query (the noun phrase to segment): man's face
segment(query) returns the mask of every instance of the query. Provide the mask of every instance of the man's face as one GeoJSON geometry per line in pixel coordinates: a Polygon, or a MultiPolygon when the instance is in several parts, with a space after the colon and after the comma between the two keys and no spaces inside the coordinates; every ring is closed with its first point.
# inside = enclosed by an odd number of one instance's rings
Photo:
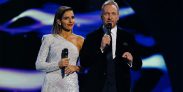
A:
{"type": "Polygon", "coordinates": [[[111,23],[112,24],[112,28],[116,25],[118,20],[119,20],[119,14],[118,10],[115,5],[105,5],[103,9],[102,18],[104,25],[109,24],[107,23],[111,23]]]}

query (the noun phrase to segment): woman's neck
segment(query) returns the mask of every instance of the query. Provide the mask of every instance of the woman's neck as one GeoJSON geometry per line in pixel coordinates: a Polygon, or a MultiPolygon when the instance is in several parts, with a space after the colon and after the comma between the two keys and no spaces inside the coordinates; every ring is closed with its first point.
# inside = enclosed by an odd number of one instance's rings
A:
{"type": "Polygon", "coordinates": [[[66,39],[71,35],[73,34],[71,33],[73,32],[69,31],[68,32],[63,30],[58,34],[60,35],[66,39]]]}

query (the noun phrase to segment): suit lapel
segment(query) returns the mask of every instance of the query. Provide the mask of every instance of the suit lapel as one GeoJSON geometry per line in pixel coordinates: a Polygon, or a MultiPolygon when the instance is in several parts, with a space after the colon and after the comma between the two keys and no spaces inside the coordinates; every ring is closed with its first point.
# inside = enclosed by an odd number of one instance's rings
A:
{"type": "Polygon", "coordinates": [[[116,50],[115,54],[117,55],[118,52],[122,50],[119,50],[122,48],[120,47],[122,42],[123,42],[123,40],[122,29],[121,31],[118,27],[117,29],[117,33],[116,37],[117,35],[116,40],[116,50]]]}
{"type": "Polygon", "coordinates": [[[99,34],[98,38],[99,37],[103,37],[104,33],[103,28],[101,27],[97,30],[99,34]]]}

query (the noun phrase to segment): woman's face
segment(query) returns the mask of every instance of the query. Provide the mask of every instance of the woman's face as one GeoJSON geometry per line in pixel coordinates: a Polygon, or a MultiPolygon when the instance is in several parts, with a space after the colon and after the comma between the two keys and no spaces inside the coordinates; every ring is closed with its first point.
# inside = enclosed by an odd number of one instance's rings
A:
{"type": "Polygon", "coordinates": [[[75,23],[75,19],[74,14],[72,10],[68,10],[70,11],[66,11],[63,15],[60,21],[61,21],[61,25],[63,30],[67,31],[71,31],[73,28],[75,23]]]}

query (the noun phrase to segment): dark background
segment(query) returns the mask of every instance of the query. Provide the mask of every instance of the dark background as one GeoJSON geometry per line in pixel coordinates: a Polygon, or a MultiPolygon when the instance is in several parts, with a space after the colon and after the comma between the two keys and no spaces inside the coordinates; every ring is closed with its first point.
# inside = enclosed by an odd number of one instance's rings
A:
{"type": "MultiPolygon", "coordinates": [[[[180,92],[183,90],[182,69],[183,54],[182,37],[183,36],[182,29],[182,6],[181,8],[182,3],[181,0],[126,0],[131,7],[135,10],[138,20],[134,20],[141,24],[135,24],[136,22],[131,26],[137,28],[141,32],[145,34],[153,36],[157,42],[158,49],[163,55],[165,59],[168,69],[170,77],[174,92],[180,92]]],[[[36,59],[40,44],[40,35],[34,30],[30,31],[30,32],[13,35],[3,31],[4,30],[0,30],[0,67],[23,68],[30,69],[35,69],[34,64],[36,59]]],[[[30,8],[41,8],[44,4],[49,2],[58,4],[71,6],[74,9],[75,13],[82,13],[91,11],[100,10],[101,5],[106,0],[49,0],[9,0],[8,2],[0,5],[0,26],[14,17],[18,15],[22,12],[30,8]]],[[[16,23],[9,25],[9,29],[10,28],[18,27],[23,25],[25,26],[35,22],[28,18],[24,18],[26,19],[21,20],[16,23]]],[[[121,7],[125,3],[121,0],[115,0],[121,7]]],[[[125,25],[129,25],[122,22],[126,20],[124,20],[118,22],[125,25]]]]}

